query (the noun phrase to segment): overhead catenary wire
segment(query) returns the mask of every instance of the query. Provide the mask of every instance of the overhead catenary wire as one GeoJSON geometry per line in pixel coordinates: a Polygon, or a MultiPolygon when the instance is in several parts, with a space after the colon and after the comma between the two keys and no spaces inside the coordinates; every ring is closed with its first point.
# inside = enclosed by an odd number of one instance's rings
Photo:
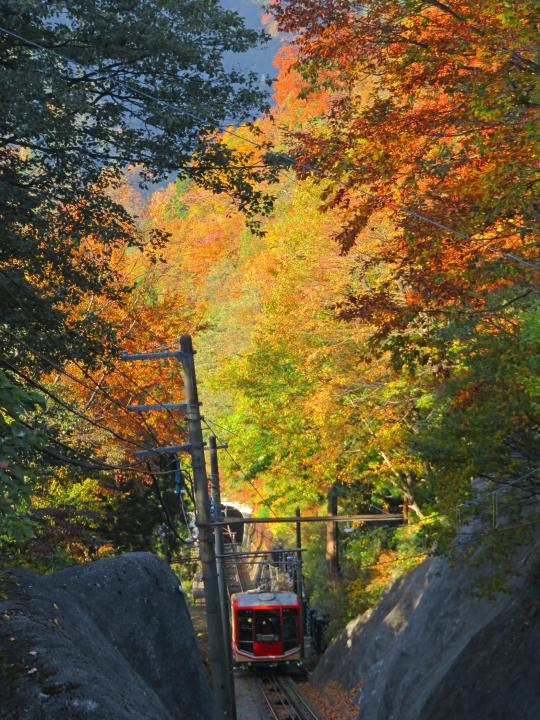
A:
{"type": "MultiPolygon", "coordinates": [[[[275,157],[281,158],[291,164],[329,180],[343,187],[371,198],[390,208],[468,241],[473,241],[473,237],[444,223],[437,221],[425,214],[394,202],[377,193],[373,193],[343,180],[336,175],[317,168],[313,165],[299,160],[292,155],[280,152],[274,153],[275,157]]],[[[125,87],[132,93],[187,116],[204,125],[210,121],[186,108],[134,85],[125,82],[116,84],[125,87]]],[[[58,58],[81,69],[86,68],[83,64],[7,28],[0,26],[0,31],[17,39],[26,44],[58,58]]],[[[536,272],[540,272],[540,267],[533,263],[512,253],[494,248],[487,248],[488,251],[507,258],[536,272]]],[[[218,129],[223,133],[229,135],[261,150],[268,152],[268,146],[227,127],[218,129]]]]}

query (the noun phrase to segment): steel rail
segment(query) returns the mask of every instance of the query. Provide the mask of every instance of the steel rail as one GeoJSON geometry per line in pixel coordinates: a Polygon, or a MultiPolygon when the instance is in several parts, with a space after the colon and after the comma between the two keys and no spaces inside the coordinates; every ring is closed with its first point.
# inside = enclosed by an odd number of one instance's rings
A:
{"type": "Polygon", "coordinates": [[[286,677],[277,679],[280,686],[285,688],[289,696],[294,698],[294,704],[297,709],[301,709],[302,714],[302,720],[320,720],[320,717],[312,708],[298,687],[296,682],[291,677],[286,677]]]}
{"type": "Polygon", "coordinates": [[[274,675],[270,675],[259,679],[259,687],[271,720],[320,720],[320,716],[312,709],[290,678],[281,678],[274,675]]]}
{"type": "Polygon", "coordinates": [[[261,694],[266,708],[269,713],[270,720],[280,720],[279,716],[276,713],[275,706],[261,679],[258,683],[261,694]]]}

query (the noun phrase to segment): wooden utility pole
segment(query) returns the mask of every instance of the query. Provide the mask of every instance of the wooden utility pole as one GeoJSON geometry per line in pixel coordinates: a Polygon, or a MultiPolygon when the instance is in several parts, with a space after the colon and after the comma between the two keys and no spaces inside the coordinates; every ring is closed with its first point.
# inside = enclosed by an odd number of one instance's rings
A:
{"type": "MultiPolygon", "coordinates": [[[[224,558],[223,526],[219,525],[214,528],[215,551],[222,621],[223,627],[223,651],[226,662],[226,670],[229,683],[229,691],[228,695],[229,705],[229,716],[232,720],[236,720],[236,709],[232,651],[232,640],[230,626],[227,585],[226,578],[226,569],[224,558]]],[[[212,434],[209,438],[209,446],[211,477],[212,498],[214,510],[214,520],[223,520],[220,491],[217,438],[212,434]]]]}
{"type": "Polygon", "coordinates": [[[190,335],[185,334],[180,338],[180,350],[167,350],[149,353],[121,354],[121,360],[141,361],[172,358],[181,361],[187,403],[163,403],[143,405],[133,405],[127,408],[138,413],[150,410],[163,411],[179,410],[183,412],[188,423],[189,444],[157,448],[135,452],[134,455],[141,457],[190,451],[194,482],[196,514],[199,530],[199,552],[203,573],[206,608],[209,655],[209,661],[214,692],[215,720],[236,720],[230,709],[233,702],[230,698],[230,686],[227,670],[227,662],[224,650],[224,631],[221,612],[214,543],[214,537],[210,507],[201,420],[194,361],[194,352],[190,335]]]}
{"type": "Polygon", "coordinates": [[[197,520],[199,528],[199,549],[203,575],[207,622],[209,653],[209,660],[212,677],[216,709],[216,718],[232,720],[229,710],[231,706],[230,693],[230,684],[226,667],[227,663],[224,654],[224,636],[214,544],[213,530],[211,526],[211,517],[200,410],[196,378],[192,340],[190,335],[185,334],[180,337],[180,353],[187,404],[186,418],[188,423],[188,434],[191,447],[192,466],[197,520]]]}

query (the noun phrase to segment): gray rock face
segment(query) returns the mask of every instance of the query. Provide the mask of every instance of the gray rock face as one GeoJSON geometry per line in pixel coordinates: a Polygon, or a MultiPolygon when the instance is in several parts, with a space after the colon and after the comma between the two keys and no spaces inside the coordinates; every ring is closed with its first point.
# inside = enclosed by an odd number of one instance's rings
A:
{"type": "Polygon", "coordinates": [[[313,680],[321,686],[333,680],[349,691],[361,684],[359,695],[359,720],[538,720],[540,716],[540,562],[529,554],[528,561],[522,564],[512,592],[498,595],[494,600],[482,599],[471,592],[472,570],[467,566],[450,567],[443,559],[430,559],[396,582],[373,611],[352,621],[330,645],[314,673],[313,680]]]}
{"type": "Polygon", "coordinates": [[[3,574],[2,593],[8,597],[0,602],[0,643],[2,650],[0,665],[0,719],[5,720],[206,720],[212,716],[211,694],[203,670],[186,604],[175,577],[164,562],[147,553],[133,553],[112,559],[106,559],[41,577],[27,571],[16,570],[3,574]]]}

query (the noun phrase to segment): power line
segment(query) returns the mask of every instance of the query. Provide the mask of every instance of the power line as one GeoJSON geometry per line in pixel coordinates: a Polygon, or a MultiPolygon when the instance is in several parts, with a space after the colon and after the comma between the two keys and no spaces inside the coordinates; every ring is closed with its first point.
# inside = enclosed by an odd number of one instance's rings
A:
{"type": "MultiPolygon", "coordinates": [[[[27,285],[25,285],[4,272],[0,267],[0,273],[14,286],[22,290],[30,300],[35,301],[36,297],[30,293],[27,285]]],[[[136,315],[133,319],[138,325],[163,347],[164,342],[149,326],[142,323],[136,315]]],[[[93,313],[94,317],[98,318],[108,305],[106,302],[97,312],[93,313]]],[[[74,357],[66,353],[72,362],[83,372],[83,370],[78,364],[74,357]]],[[[117,372],[133,382],[123,371],[116,367],[117,372]]],[[[22,306],[19,309],[24,316],[30,319],[22,306]]],[[[153,268],[149,268],[143,275],[150,273],[153,268]]],[[[165,270],[163,274],[173,269],[172,266],[165,270]]],[[[167,411],[173,421],[176,418],[168,411],[167,411]]],[[[175,365],[174,367],[174,374],[178,373],[175,365]]],[[[141,390],[140,386],[135,385],[137,390],[141,390]]],[[[34,349],[35,354],[39,355],[39,352],[34,349]]],[[[49,346],[54,347],[49,340],[49,346]]],[[[125,319],[130,317],[129,312],[125,319]]],[[[61,372],[61,368],[56,368],[61,372]]],[[[93,382],[93,378],[89,377],[93,382]]],[[[76,378],[71,378],[75,380],[76,378]]]]}
{"type": "MultiPolygon", "coordinates": [[[[54,443],[67,450],[83,457],[84,462],[74,460],[65,456],[55,454],[55,458],[90,469],[99,470],[122,471],[132,471],[147,475],[149,473],[136,467],[146,461],[139,461],[133,464],[123,465],[114,465],[100,461],[95,461],[77,449],[62,442],[41,428],[36,428],[19,418],[19,422],[35,432],[45,433],[54,443]]],[[[118,439],[135,446],[147,449],[147,447],[121,435],[107,426],[100,423],[78,411],[45,387],[25,374],[6,360],[0,357],[0,363],[16,374],[31,385],[47,395],[54,401],[83,420],[113,435],[118,439]]],[[[21,341],[30,350],[37,353],[57,370],[87,389],[92,389],[80,380],[66,371],[42,353],[31,348],[28,344],[21,341]]],[[[101,388],[97,388],[120,408],[131,415],[130,411],[118,401],[101,388]]],[[[155,475],[171,474],[167,471],[153,471],[155,475]]],[[[12,337],[17,338],[13,334],[1,327],[0,331],[5,332],[12,337]]],[[[158,441],[150,427],[149,431],[157,443],[158,441]]],[[[46,448],[40,448],[47,454],[51,454],[50,450],[46,448]]]]}
{"type": "MultiPolygon", "coordinates": [[[[93,470],[117,472],[132,472],[147,475],[148,471],[140,469],[138,466],[145,462],[141,460],[133,464],[117,465],[109,463],[93,458],[85,453],[81,450],[61,441],[43,428],[34,426],[18,417],[17,422],[36,433],[44,435],[54,444],[60,447],[64,450],[79,456],[83,460],[77,460],[68,456],[59,454],[46,447],[39,447],[38,451],[50,456],[59,461],[93,470]]],[[[159,471],[154,474],[160,475],[163,474],[169,474],[171,471],[159,471]]]]}
{"type": "MultiPolygon", "coordinates": [[[[29,292],[29,286],[17,280],[8,274],[4,272],[4,269],[0,268],[0,272],[9,283],[23,291],[29,299],[35,301],[39,296],[36,297],[29,292]]],[[[131,319],[138,324],[155,340],[160,343],[160,347],[163,347],[164,342],[150,327],[142,324],[139,318],[136,316],[131,319]]],[[[95,318],[99,317],[109,305],[111,303],[105,303],[97,312],[91,313],[95,318]]],[[[22,306],[19,309],[21,313],[31,320],[22,306]]],[[[130,319],[129,311],[122,320],[130,319]]],[[[152,268],[149,268],[146,273],[151,272],[152,268]]],[[[172,267],[167,269],[168,272],[172,267]]],[[[89,315],[88,311],[85,315],[89,315]]]]}
{"type": "Polygon", "coordinates": [[[120,434],[116,431],[108,427],[89,417],[51,391],[42,384],[31,378],[25,373],[20,370],[6,359],[0,356],[0,363],[11,372],[17,375],[27,383],[46,395],[72,414],[82,419],[95,427],[111,434],[117,439],[136,447],[146,449],[145,446],[120,434]]]}
{"type": "MultiPolygon", "coordinates": [[[[165,523],[181,543],[192,544],[183,539],[172,524],[168,511],[163,502],[156,476],[170,474],[170,471],[146,471],[130,466],[114,466],[100,461],[96,462],[83,455],[84,460],[76,460],[43,447],[43,453],[58,461],[92,470],[105,471],[129,471],[151,476],[153,488],[164,514],[165,523]]],[[[100,384],[72,357],[69,358],[80,370],[97,388],[93,389],[64,369],[41,352],[36,350],[4,328],[0,328],[4,332],[39,356],[58,371],[87,389],[93,392],[99,391],[122,410],[132,417],[134,416],[124,405],[102,388],[100,384]]],[[[112,433],[120,439],[135,444],[109,428],[88,418],[85,414],[75,411],[76,414],[88,422],[112,433]]],[[[66,408],[70,409],[65,402],[39,384],[26,377],[24,379],[43,391],[66,408]]],[[[156,444],[160,444],[155,434],[143,418],[141,422],[135,415],[135,422],[152,436],[156,444]]],[[[54,439],[48,432],[48,437],[71,452],[81,455],[77,450],[54,439]]],[[[115,366],[116,370],[132,384],[132,378],[115,366]]],[[[188,525],[183,500],[181,497],[182,511],[188,525]]],[[[147,449],[142,444],[138,446],[147,449]]],[[[153,332],[148,330],[157,338],[153,332]]]]}
{"type": "Polygon", "coordinates": [[[505,489],[509,487],[515,487],[519,482],[532,476],[536,474],[540,473],[540,466],[539,466],[532,469],[516,478],[512,478],[507,482],[492,478],[487,478],[493,482],[502,486],[492,492],[497,492],[502,489],[505,489]]]}
{"type": "MultiPolygon", "coordinates": [[[[106,471],[126,471],[135,472],[141,474],[148,475],[149,473],[132,465],[127,465],[117,466],[99,461],[97,462],[88,458],[87,456],[83,455],[84,461],[76,460],[57,453],[52,453],[49,449],[46,453],[44,448],[45,453],[59,461],[93,470],[106,471]]],[[[49,433],[47,433],[48,437],[54,442],[58,444],[68,451],[81,454],[80,452],[68,445],[59,442],[49,433]]],[[[166,475],[170,474],[170,471],[154,471],[150,473],[152,476],[166,475]]],[[[130,413],[124,406],[120,404],[111,396],[106,393],[105,394],[125,411],[130,413]]],[[[62,372],[78,382],[80,381],[54,364],[60,372],[62,372]]],[[[149,429],[150,433],[158,444],[160,443],[151,429],[149,429]]],[[[88,422],[93,422],[86,417],[84,417],[88,422]]],[[[109,432],[114,432],[109,428],[107,428],[109,432]]],[[[85,387],[89,387],[82,383],[80,383],[85,387]]],[[[147,427],[145,422],[143,427],[147,427]]],[[[139,445],[145,449],[145,446],[139,445]]]]}
{"type": "MultiPolygon", "coordinates": [[[[85,383],[67,371],[41,352],[32,347],[5,328],[0,328],[0,330],[22,344],[54,368],[59,372],[93,393],[100,392],[130,417],[135,419],[136,424],[151,436],[157,446],[161,444],[152,429],[144,419],[139,420],[138,416],[134,416],[126,407],[103,388],[70,354],[66,353],[69,358],[82,373],[88,379],[95,385],[95,389],[90,387],[85,383]]],[[[123,437],[107,426],[98,423],[86,415],[73,408],[41,385],[25,376],[26,380],[46,393],[49,397],[65,407],[72,412],[91,424],[97,426],[124,441],[144,449],[148,449],[144,445],[123,437]]],[[[133,379],[115,365],[115,370],[140,392],[140,385],[133,383],[133,379]]],[[[15,286],[20,286],[27,295],[27,288],[10,277],[6,276],[15,286]]],[[[176,417],[167,409],[168,414],[177,427],[176,417]]],[[[144,327],[158,342],[159,339],[151,329],[144,327]]],[[[151,391],[149,396],[154,396],[151,391]]],[[[27,314],[22,309],[23,314],[27,314]]],[[[51,344],[48,338],[47,342],[51,344]]]]}
{"type": "MultiPolygon", "coordinates": [[[[464,239],[473,241],[471,236],[425,215],[412,210],[402,205],[394,203],[380,195],[363,189],[342,180],[337,176],[326,172],[317,168],[312,164],[301,161],[289,154],[280,152],[275,155],[284,159],[291,164],[314,173],[325,179],[329,179],[346,188],[358,192],[378,201],[390,208],[416,218],[464,239]]],[[[181,112],[198,121],[204,121],[201,117],[171,102],[140,89],[134,86],[128,85],[128,89],[137,94],[167,107],[181,112]]],[[[265,145],[224,127],[221,132],[241,140],[259,149],[267,151],[265,145]]],[[[529,266],[538,271],[537,266],[523,259],[506,252],[488,248],[488,250],[498,253],[529,266]]]]}
{"type": "MultiPolygon", "coordinates": [[[[165,502],[160,488],[154,473],[151,471],[149,463],[147,461],[148,473],[152,478],[152,482],[153,488],[163,513],[167,527],[182,544],[189,545],[193,545],[195,540],[187,540],[181,537],[175,527],[165,502]]],[[[187,519],[184,511],[184,517],[186,520],[186,527],[188,526],[187,519]]],[[[182,503],[182,509],[183,507],[183,501],[182,503]]]]}
{"type": "MultiPolygon", "coordinates": [[[[114,465],[91,458],[80,450],[60,441],[42,428],[36,428],[20,419],[22,425],[36,432],[44,433],[52,442],[65,450],[78,456],[83,459],[78,459],[56,452],[50,448],[44,447],[39,448],[41,452],[55,461],[101,472],[132,472],[152,477],[152,486],[162,510],[166,525],[180,543],[190,545],[194,543],[182,538],[173,524],[168,511],[164,503],[160,488],[156,478],[162,475],[171,475],[171,470],[155,471],[150,468],[150,464],[146,462],[147,470],[136,467],[137,463],[125,465],[114,465]]],[[[134,419],[136,423],[152,436],[156,443],[160,444],[152,429],[147,425],[143,417],[142,422],[135,416],[119,401],[101,387],[100,382],[96,381],[74,358],[67,353],[68,357],[91,382],[95,385],[95,389],[90,387],[80,379],[71,374],[46,355],[32,347],[5,328],[0,328],[0,331],[6,334],[16,341],[23,344],[30,352],[34,353],[52,367],[73,381],[94,393],[98,391],[105,395],[108,399],[134,419]]],[[[70,412],[87,422],[115,436],[116,438],[135,446],[147,449],[145,446],[121,435],[111,428],[96,421],[72,406],[40,383],[30,378],[4,358],[0,358],[0,362],[31,385],[37,388],[70,412]]],[[[133,384],[132,378],[115,366],[115,370],[133,384]]],[[[188,526],[184,502],[180,497],[184,518],[188,526]]],[[[158,339],[156,335],[149,329],[145,328],[158,339]]],[[[141,389],[137,384],[136,389],[141,389]]]]}
{"type": "MultiPolygon", "coordinates": [[[[424,214],[388,200],[381,195],[363,189],[340,179],[337,175],[326,172],[317,168],[312,164],[301,161],[288,153],[274,153],[275,157],[282,158],[292,165],[316,174],[321,177],[330,180],[343,187],[367,196],[394,210],[401,212],[468,241],[473,241],[473,237],[448,225],[435,220],[424,214]]],[[[126,88],[132,93],[153,101],[167,108],[183,114],[203,124],[208,121],[187,109],[138,87],[127,83],[116,83],[126,88]]],[[[52,54],[63,61],[84,69],[84,65],[40,44],[0,25],[0,31],[44,52],[52,54]]],[[[525,259],[508,252],[492,248],[487,248],[488,251],[507,258],[538,272],[540,268],[535,264],[525,259]]],[[[267,146],[226,127],[220,128],[221,132],[236,138],[263,151],[268,152],[267,146]]]]}
{"type": "MultiPolygon", "coordinates": [[[[327,174],[307,163],[302,163],[290,155],[280,154],[283,158],[305,169],[337,182],[349,188],[363,193],[389,204],[385,199],[344,182],[338,178],[327,174]]],[[[186,114],[200,122],[201,118],[188,110],[156,96],[134,86],[127,86],[131,91],[149,99],[186,114]]],[[[45,52],[50,52],[63,61],[82,67],[82,65],[66,57],[55,51],[5,28],[0,27],[2,31],[32,46],[45,52]]],[[[431,223],[440,228],[458,235],[466,239],[472,239],[467,235],[425,216],[398,205],[390,204],[394,208],[431,223]]],[[[222,131],[261,149],[265,149],[264,145],[226,128],[222,131]]],[[[161,277],[170,271],[173,267],[168,267],[160,275],[161,277]]],[[[144,276],[151,272],[151,267],[136,279],[144,276]]],[[[501,254],[510,255],[501,251],[494,251],[501,254]]],[[[535,267],[530,262],[526,264],[531,267],[535,267]]],[[[514,256],[512,259],[523,260],[514,256]]],[[[121,370],[116,370],[121,374],[121,370]]]]}
{"type": "MultiPolygon", "coordinates": [[[[164,502],[160,487],[157,481],[157,476],[171,474],[171,470],[159,471],[152,470],[147,460],[133,465],[114,465],[91,458],[80,450],[60,441],[42,428],[37,428],[19,418],[19,423],[37,433],[44,434],[56,445],[82,458],[78,459],[61,454],[45,446],[40,447],[39,451],[52,459],[65,464],[69,464],[89,470],[93,470],[101,472],[132,472],[150,476],[152,480],[152,486],[157,498],[167,526],[181,544],[192,545],[194,541],[187,540],[181,537],[171,519],[169,511],[164,502]],[[147,470],[140,469],[135,465],[143,463],[147,466],[147,470]]],[[[186,528],[188,523],[185,511],[183,500],[181,499],[186,528]]]]}
{"type": "MultiPolygon", "coordinates": [[[[4,333],[23,346],[30,352],[34,354],[60,373],[64,375],[79,385],[93,393],[100,392],[117,407],[134,419],[137,424],[146,432],[150,434],[153,440],[158,441],[152,428],[147,425],[144,419],[139,420],[138,416],[134,416],[124,405],[101,386],[100,381],[96,381],[73,357],[68,354],[69,359],[96,387],[92,388],[80,379],[70,373],[49,357],[40,351],[34,348],[5,328],[0,328],[0,332],[4,333]]],[[[87,415],[78,411],[79,416],[88,421],[91,422],[87,415]]],[[[129,376],[125,376],[130,380],[129,376]]],[[[134,441],[130,441],[134,444],[134,441]]]]}
{"type": "MultiPolygon", "coordinates": [[[[252,488],[260,498],[264,506],[268,508],[271,513],[276,517],[277,516],[270,502],[260,491],[256,486],[251,478],[250,479],[239,463],[231,453],[227,446],[223,448],[223,449],[240,472],[242,474],[243,478],[252,488]]],[[[206,417],[203,421],[211,432],[218,437],[218,435],[212,427],[206,417]]]]}
{"type": "MultiPolygon", "coordinates": [[[[60,372],[87,389],[96,392],[79,379],[69,373],[63,368],[39,351],[32,347],[5,328],[0,328],[0,331],[8,335],[13,339],[22,344],[33,353],[37,356],[42,358],[46,362],[60,372]]],[[[108,393],[101,386],[77,361],[65,348],[61,348],[74,365],[80,370],[82,374],[96,386],[96,390],[102,393],[110,400],[124,411],[131,415],[130,411],[121,403],[108,393]]],[[[120,375],[129,381],[136,391],[141,392],[141,391],[148,392],[147,388],[142,388],[137,384],[134,383],[132,378],[115,365],[115,370],[120,375]]],[[[143,418],[141,423],[138,419],[136,422],[158,442],[153,431],[143,418]]],[[[6,276],[15,285],[26,291],[25,286],[6,276]]],[[[158,340],[157,336],[148,328],[139,323],[146,330],[158,340]]],[[[167,412],[176,425],[176,419],[168,409],[167,412]]],[[[47,339],[49,345],[55,349],[58,349],[47,339]]],[[[148,395],[157,399],[151,390],[148,395]]],[[[22,314],[28,317],[26,312],[21,308],[22,314]]],[[[4,274],[1,269],[0,273],[4,274]]]]}
{"type": "MultiPolygon", "coordinates": [[[[124,472],[128,471],[148,475],[152,478],[152,488],[157,498],[167,526],[180,543],[187,545],[193,545],[196,541],[183,539],[178,532],[171,517],[168,509],[164,501],[162,493],[156,478],[161,475],[170,475],[172,471],[153,471],[150,467],[148,462],[146,462],[147,470],[143,470],[132,466],[117,466],[99,461],[89,460],[87,456],[83,455],[84,461],[74,459],[58,453],[46,447],[41,447],[40,451],[51,458],[61,462],[92,470],[105,471],[124,472]]],[[[82,454],[76,449],[52,438],[53,442],[63,447],[76,454],[82,454]]],[[[189,526],[182,497],[180,501],[182,505],[183,513],[186,527],[189,526]]],[[[20,423],[37,432],[42,432],[41,429],[35,428],[24,422],[20,423]]],[[[48,437],[51,437],[49,433],[46,433],[48,437]]]]}
{"type": "MultiPolygon", "coordinates": [[[[279,156],[296,166],[330,180],[342,186],[370,197],[379,201],[391,208],[432,225],[467,240],[472,240],[472,237],[449,226],[432,219],[427,216],[386,200],[383,196],[372,193],[345,182],[336,176],[323,172],[311,164],[302,162],[289,155],[280,153],[279,156]]],[[[200,117],[177,105],[133,86],[125,85],[130,91],[148,99],[185,114],[201,122],[200,117]]],[[[65,57],[50,48],[45,47],[4,28],[0,27],[2,31],[15,37],[26,43],[46,52],[50,52],[60,59],[82,67],[82,65],[65,57]]],[[[513,260],[536,270],[538,269],[536,265],[505,251],[488,248],[488,250],[513,260]]],[[[266,150],[265,146],[228,129],[225,129],[221,132],[240,139],[245,142],[261,149],[266,150]]],[[[268,500],[263,497],[251,480],[244,472],[239,464],[228,450],[226,452],[253,488],[262,499],[264,504],[270,507],[268,500]]],[[[115,433],[111,429],[96,423],[83,415],[79,416],[106,431],[115,433]]],[[[68,410],[74,412],[73,408],[61,401],[68,410]]],[[[135,444],[131,441],[117,435],[119,439],[135,444]]],[[[117,369],[120,374],[127,378],[126,374],[117,369]]],[[[97,389],[103,393],[102,388],[97,384],[97,389]]],[[[143,274],[149,273],[150,269],[143,274]]],[[[169,272],[170,268],[164,272],[169,272]]],[[[232,432],[225,428],[228,432],[232,432]]]]}
{"type": "Polygon", "coordinates": [[[248,482],[249,484],[260,498],[264,506],[268,508],[271,513],[277,518],[277,515],[273,508],[271,503],[260,491],[257,487],[252,479],[247,476],[247,475],[240,465],[227,448],[225,448],[225,452],[237,468],[241,473],[244,480],[248,482]]]}
{"type": "MultiPolygon", "coordinates": [[[[29,292],[29,285],[23,283],[6,273],[5,273],[3,268],[0,268],[0,272],[5,278],[9,282],[16,287],[21,289],[29,299],[35,301],[36,297],[29,292]]],[[[156,334],[150,327],[142,324],[139,318],[136,316],[132,319],[143,328],[162,347],[165,341],[156,334]]],[[[98,318],[110,303],[105,303],[98,311],[93,313],[94,317],[98,318]]],[[[164,272],[155,279],[159,280],[166,272],[168,272],[174,268],[171,266],[162,271],[164,272]]],[[[153,268],[149,268],[141,275],[146,275],[153,271],[153,268]]],[[[27,317],[29,317],[22,306],[18,309],[27,317]]],[[[130,318],[129,311],[124,319],[130,318]]]]}

